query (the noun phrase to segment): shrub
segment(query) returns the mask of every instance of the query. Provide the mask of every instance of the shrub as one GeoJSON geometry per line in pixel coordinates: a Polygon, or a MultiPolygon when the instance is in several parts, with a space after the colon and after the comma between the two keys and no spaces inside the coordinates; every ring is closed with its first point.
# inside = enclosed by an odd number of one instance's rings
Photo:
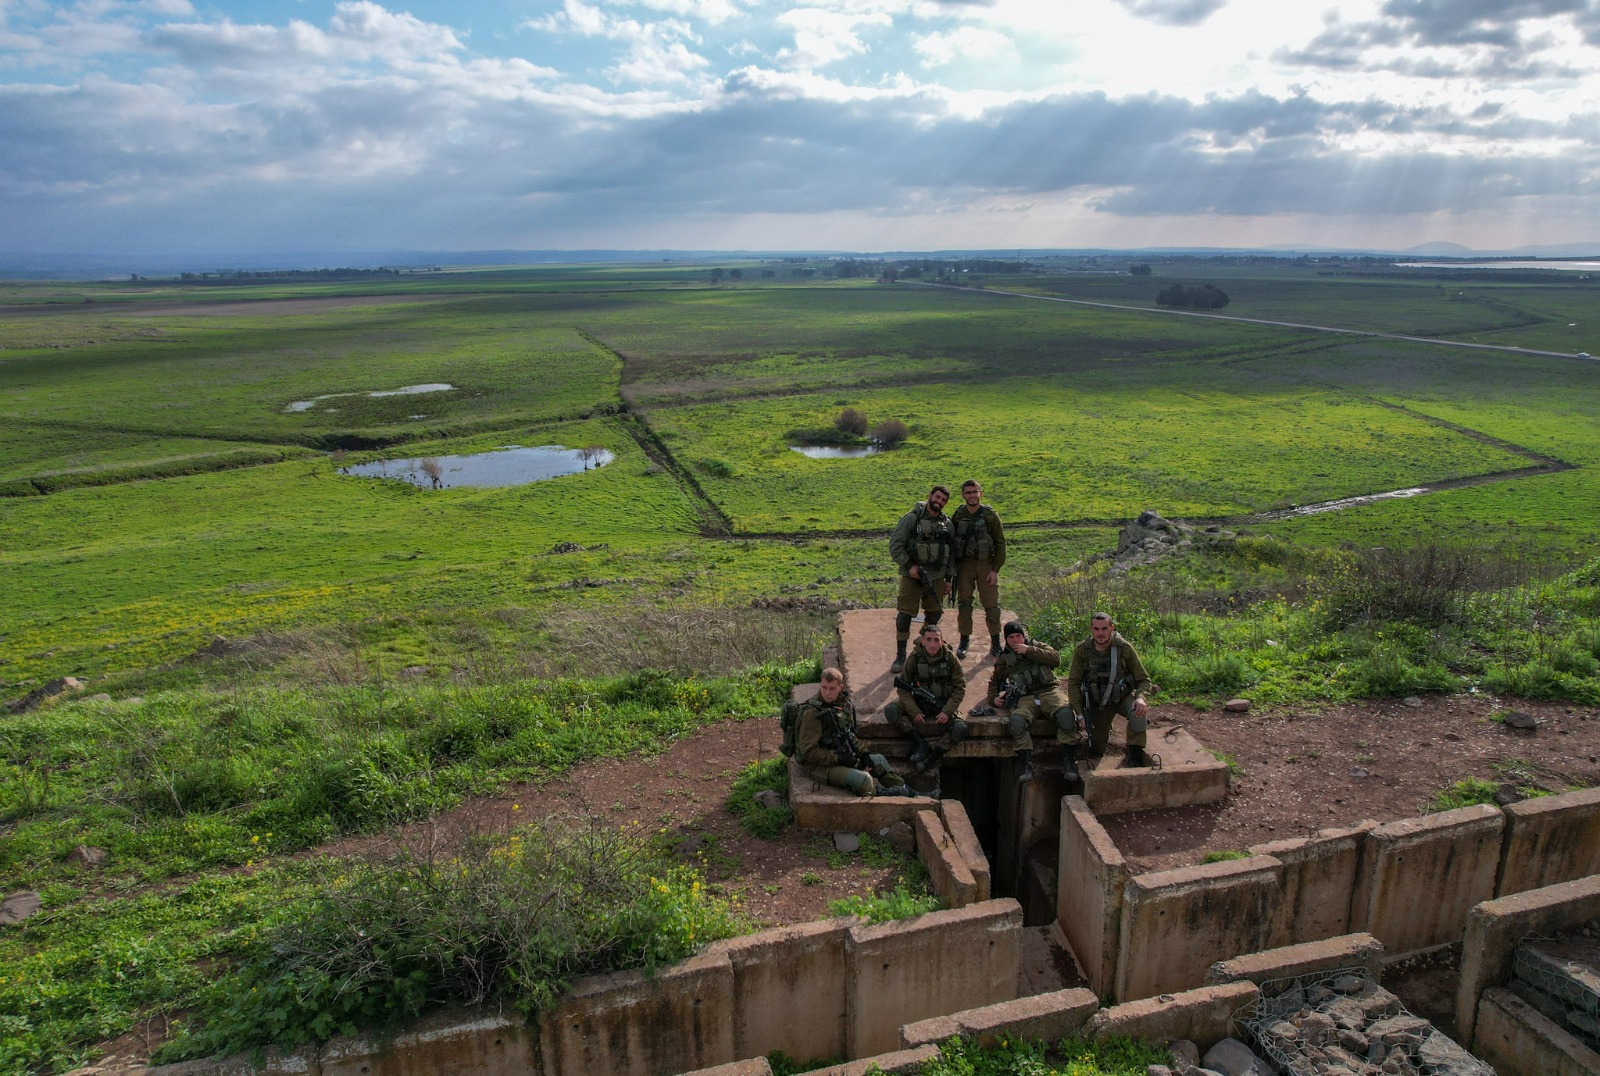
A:
{"type": "Polygon", "coordinates": [[[846,407],[841,412],[835,422],[835,427],[841,432],[856,437],[860,437],[866,434],[869,425],[867,417],[864,413],[853,407],[846,407]]]}
{"type": "Polygon", "coordinates": [[[871,436],[873,440],[885,445],[897,445],[904,442],[909,436],[909,430],[903,422],[897,419],[888,419],[879,423],[872,431],[871,436]]]}
{"type": "Polygon", "coordinates": [[[836,916],[858,915],[864,917],[872,924],[908,918],[938,910],[941,906],[939,899],[924,887],[916,887],[902,880],[888,893],[866,895],[858,894],[832,901],[828,906],[830,914],[836,916]]]}
{"type": "Polygon", "coordinates": [[[1456,782],[1435,794],[1433,800],[1424,810],[1430,813],[1435,813],[1480,804],[1494,804],[1498,786],[1495,782],[1480,778],[1466,778],[1456,782]]]}

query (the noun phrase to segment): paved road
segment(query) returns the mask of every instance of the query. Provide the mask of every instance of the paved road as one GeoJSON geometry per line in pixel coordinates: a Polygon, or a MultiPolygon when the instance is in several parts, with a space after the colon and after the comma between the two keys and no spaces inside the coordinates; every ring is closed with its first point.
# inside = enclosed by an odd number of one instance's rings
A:
{"type": "Polygon", "coordinates": [[[1413,342],[1449,347],[1505,352],[1523,355],[1596,361],[1586,354],[1534,349],[1504,345],[1468,342],[1384,332],[1360,330],[1286,321],[1192,311],[1142,307],[1040,295],[988,288],[977,288],[917,281],[926,286],[981,293],[1139,313],[1210,319],[1370,338],[1413,342]]]}

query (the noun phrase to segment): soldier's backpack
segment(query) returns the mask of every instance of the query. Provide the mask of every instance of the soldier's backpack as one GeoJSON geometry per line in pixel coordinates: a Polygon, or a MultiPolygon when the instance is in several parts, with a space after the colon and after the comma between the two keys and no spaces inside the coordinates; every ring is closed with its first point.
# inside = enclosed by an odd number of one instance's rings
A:
{"type": "Polygon", "coordinates": [[[779,750],[786,757],[793,757],[797,750],[798,724],[802,705],[791,697],[783,703],[779,716],[782,739],[779,750]]]}

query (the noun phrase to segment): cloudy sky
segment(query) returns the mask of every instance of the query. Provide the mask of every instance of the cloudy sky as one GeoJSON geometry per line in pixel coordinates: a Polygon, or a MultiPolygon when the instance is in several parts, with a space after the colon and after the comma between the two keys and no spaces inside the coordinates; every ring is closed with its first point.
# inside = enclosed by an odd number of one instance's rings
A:
{"type": "Polygon", "coordinates": [[[1600,0],[532,0],[0,0],[0,252],[120,252],[641,248],[854,249],[1300,245],[1397,249],[1438,241],[1485,249],[1600,240],[1600,0]]]}

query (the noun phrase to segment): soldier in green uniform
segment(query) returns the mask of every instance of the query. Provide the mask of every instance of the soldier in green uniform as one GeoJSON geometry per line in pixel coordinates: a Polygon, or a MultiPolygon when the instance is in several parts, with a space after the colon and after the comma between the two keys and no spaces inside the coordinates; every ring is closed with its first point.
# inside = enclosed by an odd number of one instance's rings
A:
{"type": "Polygon", "coordinates": [[[904,795],[908,792],[903,779],[889,768],[883,756],[860,753],[855,738],[857,722],[855,707],[845,688],[843,674],[831,666],[823,671],[817,695],[802,705],[798,716],[796,755],[808,776],[819,782],[847,789],[861,797],[869,797],[877,793],[904,795]]]}
{"type": "Polygon", "coordinates": [[[1067,698],[1079,710],[1089,730],[1091,752],[1103,754],[1116,714],[1124,715],[1127,723],[1127,765],[1144,766],[1151,764],[1146,753],[1148,704],[1145,696],[1154,686],[1132,645],[1115,631],[1112,618],[1107,613],[1097,612],[1092,616],[1090,637],[1077,645],[1072,654],[1067,680],[1067,698]]]}
{"type": "Polygon", "coordinates": [[[1018,784],[1032,781],[1035,775],[1031,759],[1033,745],[1028,724],[1037,717],[1048,714],[1057,726],[1057,742],[1064,746],[1063,773],[1070,785],[1080,780],[1075,766],[1077,750],[1082,738],[1076,718],[1055,674],[1060,662],[1059,651],[1029,638],[1022,623],[1010,622],[1004,628],[1005,647],[997,657],[989,684],[988,701],[990,705],[1008,711],[1008,727],[1016,756],[1023,762],[1017,777],[1018,784]]]}
{"type": "Polygon", "coordinates": [[[940,701],[940,710],[933,716],[925,715],[910,691],[897,686],[896,698],[884,707],[885,716],[894,728],[913,742],[912,765],[918,774],[935,765],[948,750],[966,738],[969,729],[959,715],[966,688],[965,675],[960,662],[944,643],[938,624],[925,623],[905,663],[902,678],[916,688],[923,688],[940,701]]]}
{"type": "Polygon", "coordinates": [[[997,576],[1005,561],[1005,538],[1000,518],[993,508],[982,503],[982,488],[976,480],[968,480],[960,486],[964,504],[949,513],[954,530],[957,561],[956,590],[960,639],[956,656],[964,658],[968,652],[973,626],[973,597],[975,588],[983,606],[992,657],[1001,652],[1000,628],[1001,611],[997,576]]]}
{"type": "Polygon", "coordinates": [[[942,614],[942,601],[955,570],[954,534],[950,519],[942,513],[949,498],[948,488],[935,484],[925,502],[920,502],[898,522],[890,538],[890,555],[900,571],[896,607],[896,633],[897,655],[891,665],[891,673],[899,673],[905,663],[911,624],[920,606],[927,624],[937,624],[942,614]]]}

